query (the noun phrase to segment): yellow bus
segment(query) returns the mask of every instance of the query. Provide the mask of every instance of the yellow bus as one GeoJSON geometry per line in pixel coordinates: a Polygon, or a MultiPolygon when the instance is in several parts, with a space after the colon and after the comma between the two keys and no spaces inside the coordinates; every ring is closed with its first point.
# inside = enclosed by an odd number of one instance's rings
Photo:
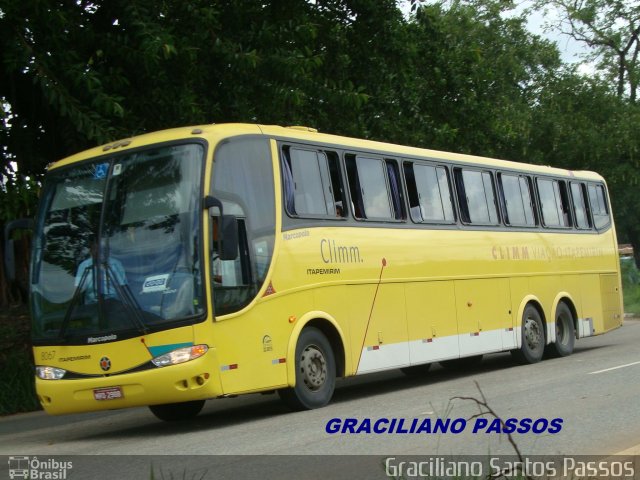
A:
{"type": "Polygon", "coordinates": [[[510,351],[519,363],[536,363],[546,355],[571,355],[575,340],[620,327],[623,318],[617,244],[606,184],[598,174],[427,150],[323,134],[309,128],[229,124],[181,128],[143,135],[83,152],[55,163],[48,169],[35,228],[30,282],[37,395],[44,409],[52,415],[147,405],[159,419],[175,420],[196,415],[207,399],[274,390],[295,410],[326,406],[332,396],[337,378],[393,369],[414,373],[425,372],[431,363],[475,362],[486,353],[510,351]]]}

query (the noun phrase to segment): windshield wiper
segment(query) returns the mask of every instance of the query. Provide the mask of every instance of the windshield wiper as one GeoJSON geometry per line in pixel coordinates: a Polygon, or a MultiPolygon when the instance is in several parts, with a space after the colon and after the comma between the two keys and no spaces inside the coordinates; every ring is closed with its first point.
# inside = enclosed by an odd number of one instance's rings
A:
{"type": "Polygon", "coordinates": [[[88,276],[90,269],[86,267],[83,272],[80,280],[75,290],[69,305],[66,310],[65,314],[59,333],[59,337],[61,340],[65,340],[65,334],[69,324],[71,317],[73,311],[82,293],[84,284],[88,276]]]}
{"type": "Polygon", "coordinates": [[[105,261],[103,265],[107,274],[111,279],[116,290],[123,303],[131,315],[132,322],[141,334],[146,334],[148,332],[143,319],[140,313],[140,307],[127,285],[122,285],[118,282],[111,266],[105,261]]]}
{"type": "MultiPolygon", "coordinates": [[[[122,303],[128,311],[130,319],[138,332],[142,334],[147,334],[148,332],[140,312],[140,308],[128,287],[119,284],[111,267],[107,262],[102,265],[121,299],[122,303]]],[[[58,335],[61,340],[66,340],[66,334],[73,312],[84,289],[84,285],[91,270],[95,267],[85,269],[77,286],[67,309],[58,335]]],[[[100,309],[100,302],[98,302],[95,307],[100,309]]],[[[99,315],[104,315],[105,312],[99,312],[99,315]]]]}

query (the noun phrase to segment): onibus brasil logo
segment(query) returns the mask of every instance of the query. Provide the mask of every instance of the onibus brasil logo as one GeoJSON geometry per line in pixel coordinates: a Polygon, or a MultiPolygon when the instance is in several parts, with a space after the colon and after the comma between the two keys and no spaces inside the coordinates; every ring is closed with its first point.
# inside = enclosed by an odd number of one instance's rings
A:
{"type": "Polygon", "coordinates": [[[9,469],[9,478],[12,480],[18,478],[33,480],[66,480],[68,472],[73,468],[71,461],[59,461],[54,459],[48,458],[44,460],[40,460],[36,457],[22,456],[10,456],[8,461],[9,469]]]}

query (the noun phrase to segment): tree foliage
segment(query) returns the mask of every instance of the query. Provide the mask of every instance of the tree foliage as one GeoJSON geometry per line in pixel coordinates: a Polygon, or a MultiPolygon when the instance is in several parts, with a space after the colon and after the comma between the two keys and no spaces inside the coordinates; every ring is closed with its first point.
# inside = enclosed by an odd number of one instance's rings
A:
{"type": "MultiPolygon", "coordinates": [[[[621,238],[640,248],[640,223],[637,192],[640,113],[635,103],[637,46],[636,6],[615,0],[553,0],[563,6],[575,25],[592,26],[608,34],[600,46],[602,75],[597,79],[578,75],[570,66],[562,65],[556,46],[528,32],[525,17],[507,13],[513,2],[497,0],[404,1],[414,13],[405,14],[394,0],[193,0],[185,3],[174,0],[73,0],[2,0],[0,7],[0,153],[2,157],[0,191],[1,223],[12,217],[33,215],[38,181],[48,163],[93,145],[145,132],[181,125],[231,121],[311,125],[323,131],[413,145],[601,172],[609,181],[621,238]],[[624,52],[624,95],[620,95],[620,77],[615,77],[615,57],[624,52]]],[[[597,30],[571,30],[586,39],[597,30]]]]}
{"type": "Polygon", "coordinates": [[[550,25],[566,35],[589,47],[588,59],[597,61],[601,72],[616,84],[616,92],[618,96],[628,95],[632,103],[636,102],[640,77],[640,2],[633,0],[535,0],[534,8],[554,8],[558,15],[550,25]]]}

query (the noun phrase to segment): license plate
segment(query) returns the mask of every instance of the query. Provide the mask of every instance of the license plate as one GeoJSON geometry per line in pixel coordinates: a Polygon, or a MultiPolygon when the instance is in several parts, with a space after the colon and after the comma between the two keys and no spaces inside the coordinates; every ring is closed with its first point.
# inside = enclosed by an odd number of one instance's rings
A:
{"type": "Polygon", "coordinates": [[[98,401],[111,400],[125,398],[121,387],[117,386],[118,387],[112,387],[93,389],[94,399],[98,401]]]}

